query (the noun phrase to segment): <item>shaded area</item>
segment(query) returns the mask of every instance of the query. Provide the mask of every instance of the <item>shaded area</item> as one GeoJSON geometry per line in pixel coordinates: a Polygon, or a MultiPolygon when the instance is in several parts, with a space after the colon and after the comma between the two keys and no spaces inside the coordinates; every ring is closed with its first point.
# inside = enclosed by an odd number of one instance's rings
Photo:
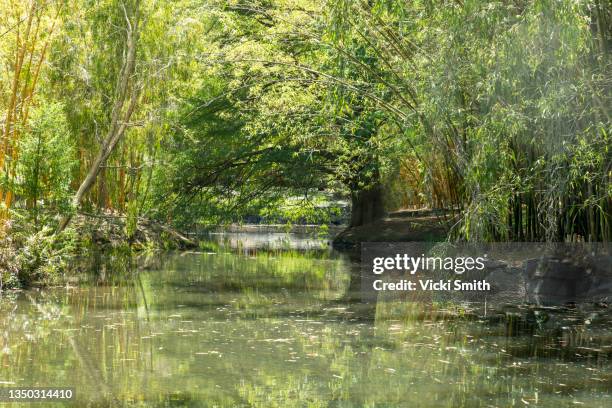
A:
{"type": "Polygon", "coordinates": [[[417,213],[413,216],[405,216],[404,214],[392,213],[389,216],[366,224],[355,227],[351,227],[341,232],[334,238],[333,246],[338,249],[359,249],[360,242],[402,242],[445,241],[448,229],[444,220],[436,215],[421,215],[417,213]]]}

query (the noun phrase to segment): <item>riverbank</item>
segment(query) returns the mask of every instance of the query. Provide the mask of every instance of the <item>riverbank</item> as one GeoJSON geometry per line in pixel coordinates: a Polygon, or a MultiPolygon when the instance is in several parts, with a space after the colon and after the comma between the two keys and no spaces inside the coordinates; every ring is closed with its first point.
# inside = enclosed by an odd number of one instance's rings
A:
{"type": "Polygon", "coordinates": [[[191,238],[171,227],[142,217],[135,222],[129,222],[126,216],[107,213],[97,214],[80,213],[74,217],[70,227],[60,232],[49,226],[39,226],[23,220],[5,222],[0,230],[0,290],[59,284],[68,278],[68,270],[73,276],[80,269],[77,260],[89,257],[92,253],[111,252],[118,249],[139,252],[160,249],[176,249],[183,250],[198,247],[198,241],[191,238]]]}
{"type": "Polygon", "coordinates": [[[139,218],[134,222],[130,222],[126,216],[113,214],[97,214],[81,213],[74,219],[74,227],[84,239],[100,247],[114,247],[127,245],[136,250],[148,248],[181,249],[187,249],[197,247],[197,240],[190,237],[186,234],[168,225],[146,218],[139,218]]]}
{"type": "Polygon", "coordinates": [[[358,227],[349,227],[338,233],[333,240],[333,247],[340,250],[350,250],[357,249],[362,242],[433,242],[446,240],[448,229],[448,222],[445,214],[431,210],[405,210],[390,213],[387,217],[358,227]]]}

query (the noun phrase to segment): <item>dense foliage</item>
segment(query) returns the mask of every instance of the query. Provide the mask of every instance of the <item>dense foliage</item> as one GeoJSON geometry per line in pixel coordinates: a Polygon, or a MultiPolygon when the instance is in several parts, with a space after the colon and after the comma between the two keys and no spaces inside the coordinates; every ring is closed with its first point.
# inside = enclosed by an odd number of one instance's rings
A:
{"type": "Polygon", "coordinates": [[[127,216],[125,231],[130,238],[143,216],[186,228],[219,222],[329,222],[339,216],[343,202],[351,202],[350,225],[369,223],[390,210],[411,206],[449,209],[449,238],[469,240],[567,240],[610,241],[612,204],[611,95],[612,6],[601,0],[460,1],[254,0],[106,0],[97,2],[73,0],[28,1],[2,0],[0,15],[0,84],[3,138],[0,147],[2,217],[6,220],[25,213],[36,229],[66,227],[75,211],[127,216]]]}

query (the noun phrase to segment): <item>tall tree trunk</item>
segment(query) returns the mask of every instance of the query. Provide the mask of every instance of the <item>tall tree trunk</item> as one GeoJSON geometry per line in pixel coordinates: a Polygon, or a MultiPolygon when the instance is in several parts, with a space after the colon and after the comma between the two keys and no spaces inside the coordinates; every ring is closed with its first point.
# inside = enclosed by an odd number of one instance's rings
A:
{"type": "MultiPolygon", "coordinates": [[[[138,90],[133,77],[135,68],[139,23],[139,0],[134,5],[133,17],[131,21],[124,7],[127,33],[126,50],[123,66],[119,75],[114,106],[112,112],[108,133],[101,145],[99,152],[89,169],[86,176],[72,200],[72,204],[75,209],[79,207],[85,195],[93,186],[100,171],[115,148],[124,135],[138,99],[138,90]],[[129,100],[127,108],[124,107],[129,100]]],[[[63,231],[70,222],[72,215],[67,215],[59,223],[58,232],[63,231]]]]}
{"type": "Polygon", "coordinates": [[[97,185],[98,189],[97,194],[97,204],[98,208],[103,209],[108,209],[108,198],[107,177],[107,173],[106,168],[102,167],[98,175],[97,185]]]}
{"type": "Polygon", "coordinates": [[[381,218],[385,215],[382,187],[380,185],[376,185],[368,189],[356,191],[351,193],[352,208],[351,209],[351,219],[350,226],[353,227],[360,226],[374,221],[381,218]]]}

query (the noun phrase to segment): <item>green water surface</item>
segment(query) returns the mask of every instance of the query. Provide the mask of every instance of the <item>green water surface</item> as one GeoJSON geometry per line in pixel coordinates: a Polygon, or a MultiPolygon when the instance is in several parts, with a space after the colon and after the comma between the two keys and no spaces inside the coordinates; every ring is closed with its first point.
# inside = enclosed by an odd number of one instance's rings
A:
{"type": "MultiPolygon", "coordinates": [[[[612,323],[607,305],[582,305],[571,308],[545,309],[513,304],[484,316],[476,316],[467,308],[396,302],[361,303],[355,290],[359,267],[349,257],[308,241],[306,246],[261,249],[256,246],[233,249],[222,247],[189,253],[150,253],[138,272],[130,259],[100,257],[79,281],[62,287],[2,294],[0,301],[0,387],[75,387],[77,400],[64,405],[83,407],[129,406],[182,407],[563,407],[567,406],[612,407],[612,323]]],[[[30,406],[56,406],[48,403],[37,403],[30,406]]]]}

